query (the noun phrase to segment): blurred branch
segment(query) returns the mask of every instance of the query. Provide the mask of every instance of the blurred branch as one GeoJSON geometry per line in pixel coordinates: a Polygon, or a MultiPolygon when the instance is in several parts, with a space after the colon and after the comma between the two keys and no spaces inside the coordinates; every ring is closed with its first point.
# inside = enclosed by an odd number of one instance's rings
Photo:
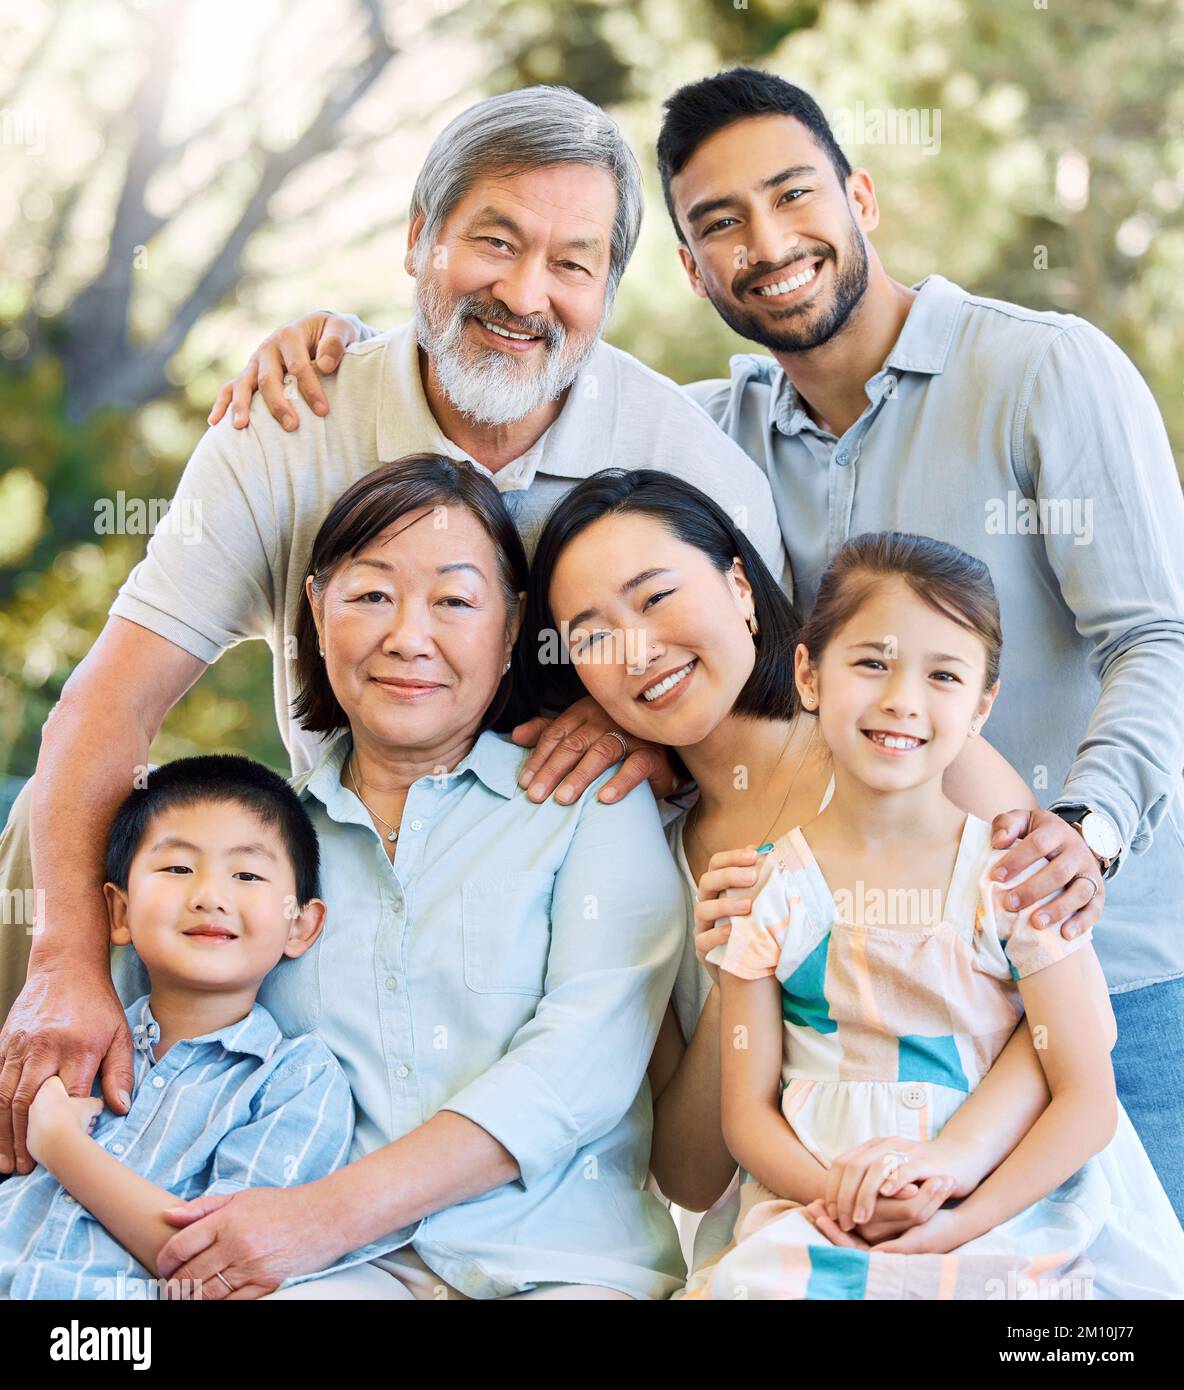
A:
{"type": "Polygon", "coordinates": [[[50,18],[30,51],[21,61],[21,66],[14,79],[5,90],[0,91],[0,108],[9,108],[14,106],[27,77],[36,70],[44,58],[65,16],[65,5],[56,5],[53,10],[50,18]]]}
{"type": "Polygon", "coordinates": [[[230,292],[238,278],[242,253],[251,236],[266,220],[270,200],[292,172],[333,147],[350,112],[376,82],[397,52],[387,39],[379,0],[362,0],[368,50],[358,64],[332,81],[317,113],[301,136],[284,150],[265,150],[256,139],[246,158],[254,158],[260,168],[255,186],[236,222],[165,329],[151,343],[137,348],[130,341],[128,318],[136,252],[169,220],[146,210],[143,198],[147,181],[167,151],[158,139],[175,32],[161,9],[155,14],[148,67],[133,103],[135,134],[104,269],[80,295],[70,313],[71,336],[63,351],[71,379],[71,413],[84,418],[100,404],[133,408],[153,399],[167,388],[166,365],[200,317],[230,292]]]}

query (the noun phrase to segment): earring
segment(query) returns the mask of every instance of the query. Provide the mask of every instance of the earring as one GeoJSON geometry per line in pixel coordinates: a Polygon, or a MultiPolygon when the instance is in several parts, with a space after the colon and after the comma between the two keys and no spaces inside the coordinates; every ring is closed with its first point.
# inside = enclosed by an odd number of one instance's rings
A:
{"type": "Polygon", "coordinates": [[[505,664],[503,670],[507,672],[511,669],[512,659],[508,659],[505,664]]]}
{"type": "Polygon", "coordinates": [[[754,643],[759,631],[759,625],[754,613],[749,615],[746,621],[750,634],[754,638],[754,643]]]}
{"type": "Polygon", "coordinates": [[[324,657],[325,653],[324,648],[318,645],[318,650],[320,657],[324,657]]]}
{"type": "Polygon", "coordinates": [[[804,707],[812,709],[815,702],[813,694],[807,694],[802,696],[802,702],[804,707]]]}
{"type": "Polygon", "coordinates": [[[978,733],[978,726],[977,722],[972,722],[968,731],[968,737],[975,737],[978,733]]]}

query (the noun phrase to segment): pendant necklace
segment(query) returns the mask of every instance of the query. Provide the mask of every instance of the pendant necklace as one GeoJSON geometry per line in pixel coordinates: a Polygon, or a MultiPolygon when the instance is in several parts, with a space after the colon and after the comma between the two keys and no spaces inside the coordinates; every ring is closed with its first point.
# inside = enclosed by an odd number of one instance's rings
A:
{"type": "Polygon", "coordinates": [[[388,832],[385,838],[390,842],[396,842],[399,832],[398,828],[394,827],[369,806],[363,799],[359,788],[358,781],[354,767],[354,756],[351,750],[349,765],[349,770],[355,793],[361,803],[368,813],[386,827],[388,832]]]}
{"type": "MultiPolygon", "coordinates": [[[[766,831],[764,843],[782,815],[803,766],[806,756],[813,742],[813,729],[811,729],[806,739],[802,755],[784,796],[780,807],[766,831]]],[[[711,854],[706,854],[707,848],[698,832],[698,828],[691,823],[689,812],[685,830],[693,833],[701,848],[705,852],[708,864],[710,862],[711,854]]],[[[794,732],[792,723],[787,738],[776,764],[780,764],[794,732]]]]}

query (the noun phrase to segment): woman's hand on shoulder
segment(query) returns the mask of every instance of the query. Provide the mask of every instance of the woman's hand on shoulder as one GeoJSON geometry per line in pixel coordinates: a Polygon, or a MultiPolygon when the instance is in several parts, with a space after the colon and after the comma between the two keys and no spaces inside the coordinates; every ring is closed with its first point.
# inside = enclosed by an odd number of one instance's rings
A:
{"type": "Polygon", "coordinates": [[[667,747],[645,742],[617,728],[613,720],[591,696],[584,696],[555,719],[539,716],[515,727],[510,734],[511,742],[534,749],[520,769],[519,783],[532,801],[541,802],[554,793],[556,800],[566,805],[578,799],[603,772],[620,761],[620,770],[599,789],[598,799],[606,803],[620,800],[642,782],[649,781],[656,799],[670,796],[679,785],[667,747]]]}
{"type": "Polygon", "coordinates": [[[698,959],[706,968],[717,987],[719,983],[719,967],[706,960],[706,955],[717,946],[725,944],[731,935],[731,921],[721,919],[747,915],[753,906],[751,897],[742,895],[745,889],[751,889],[756,882],[758,854],[754,845],[742,849],[716,852],[711,858],[707,869],[699,880],[695,910],[695,948],[698,959]],[[729,890],[739,890],[739,896],[727,896],[729,890]]]}

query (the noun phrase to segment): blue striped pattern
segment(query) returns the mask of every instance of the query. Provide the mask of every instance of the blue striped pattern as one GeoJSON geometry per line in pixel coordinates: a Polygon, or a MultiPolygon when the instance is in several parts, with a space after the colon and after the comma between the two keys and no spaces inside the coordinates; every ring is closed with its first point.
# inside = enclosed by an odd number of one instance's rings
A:
{"type": "MultiPolygon", "coordinates": [[[[345,1163],[353,1135],[354,1105],[345,1073],[324,1043],[310,1035],[286,1039],[267,1010],[257,1002],[245,1018],[216,1032],[176,1043],[156,1062],[151,1045],[160,1034],[145,995],[125,1011],[135,1042],[133,1103],[126,1117],[102,1110],[91,1136],[142,1175],[186,1200],[208,1193],[232,1193],[248,1187],[278,1187],[311,1182],[345,1163]]],[[[90,1299],[154,1297],[151,1275],[39,1165],[28,1175],[14,1175],[0,1185],[0,1299],[90,1299]]]]}

